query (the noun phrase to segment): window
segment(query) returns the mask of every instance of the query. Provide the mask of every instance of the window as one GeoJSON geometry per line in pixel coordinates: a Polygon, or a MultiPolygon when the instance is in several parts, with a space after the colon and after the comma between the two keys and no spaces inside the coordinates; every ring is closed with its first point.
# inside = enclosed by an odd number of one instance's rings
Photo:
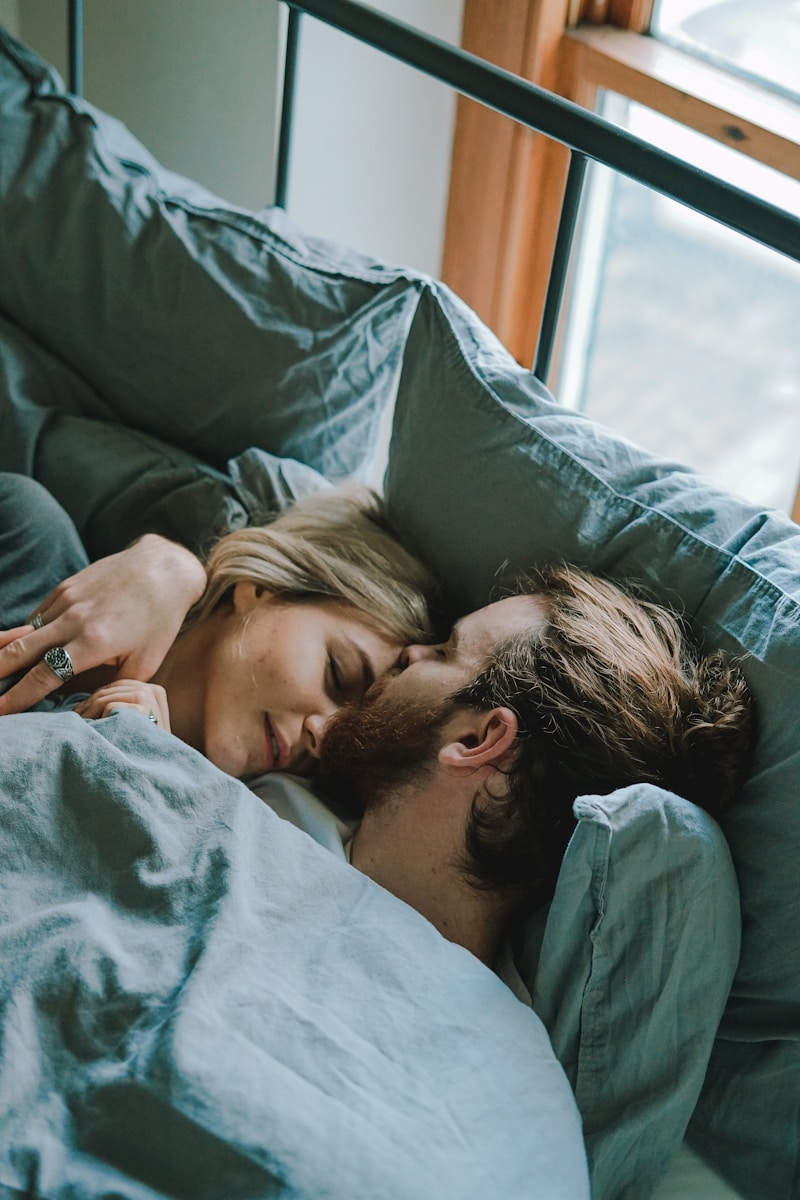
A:
{"type": "Polygon", "coordinates": [[[705,0],[656,0],[650,26],[653,36],[736,75],[756,82],[793,101],[800,100],[797,65],[800,60],[800,8],[795,0],[719,0],[715,4],[705,0]]]}
{"type": "MultiPolygon", "coordinates": [[[[755,502],[791,508],[800,470],[800,350],[793,328],[800,305],[800,265],[606,170],[595,167],[587,189],[584,218],[551,386],[560,401],[574,405],[667,456],[688,463],[755,502]]],[[[465,0],[464,45],[625,125],[656,143],[800,215],[800,107],[794,66],[800,59],[800,4],[795,0],[605,0],[507,0],[519,25],[513,47],[501,45],[484,2],[465,0]]],[[[518,128],[498,138],[496,114],[471,115],[464,100],[459,113],[443,273],[523,362],[531,363],[568,156],[562,148],[518,128]],[[469,181],[459,135],[468,136],[476,158],[475,131],[492,138],[494,160],[482,179],[469,181]],[[455,215],[465,224],[456,196],[466,187],[476,207],[479,255],[465,268],[475,236],[460,245],[455,215]]]]}

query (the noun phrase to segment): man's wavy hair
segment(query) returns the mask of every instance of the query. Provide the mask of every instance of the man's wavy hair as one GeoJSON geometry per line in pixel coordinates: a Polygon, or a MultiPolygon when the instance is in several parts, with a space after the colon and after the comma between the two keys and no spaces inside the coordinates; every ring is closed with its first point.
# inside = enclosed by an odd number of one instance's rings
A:
{"type": "Polygon", "coordinates": [[[536,593],[548,599],[548,624],[532,636],[518,635],[498,646],[491,662],[452,699],[483,711],[502,705],[514,710],[519,722],[518,749],[502,795],[476,795],[468,828],[464,869],[475,887],[518,889],[538,902],[551,894],[568,841],[575,826],[571,804],[581,794],[605,794],[626,785],[645,781],[665,787],[717,816],[739,793],[749,764],[754,733],[753,701],[740,667],[718,652],[704,654],[679,619],[666,609],[579,569],[562,566],[543,570],[520,581],[517,594],[536,593]]]}

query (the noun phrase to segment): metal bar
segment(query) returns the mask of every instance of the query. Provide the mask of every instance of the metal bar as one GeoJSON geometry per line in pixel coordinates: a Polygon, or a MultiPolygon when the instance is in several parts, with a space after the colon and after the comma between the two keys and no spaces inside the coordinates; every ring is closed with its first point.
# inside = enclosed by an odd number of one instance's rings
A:
{"type": "Polygon", "coordinates": [[[578,217],[587,163],[586,155],[573,152],[567,178],[544,307],[535,357],[533,374],[546,384],[554,348],[560,309],[570,263],[570,254],[578,217]]]}
{"type": "Polygon", "coordinates": [[[290,7],[288,20],[279,139],[276,168],[275,205],[285,209],[287,198],[290,155],[295,93],[296,73],[298,53],[301,13],[290,7]]]}
{"type": "Polygon", "coordinates": [[[69,89],[71,93],[80,96],[83,91],[83,7],[82,0],[69,0],[68,7],[68,69],[69,89]]]}
{"type": "Polygon", "coordinates": [[[468,96],[600,162],[795,259],[800,260],[800,223],[791,214],[724,182],[574,104],[485,61],[476,56],[350,0],[286,0],[292,6],[448,84],[468,96]]]}

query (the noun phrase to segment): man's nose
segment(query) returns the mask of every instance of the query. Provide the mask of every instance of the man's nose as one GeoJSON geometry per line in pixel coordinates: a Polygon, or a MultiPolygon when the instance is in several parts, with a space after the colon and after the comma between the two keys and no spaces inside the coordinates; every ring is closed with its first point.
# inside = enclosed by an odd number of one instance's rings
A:
{"type": "Polygon", "coordinates": [[[415,663],[431,659],[437,657],[439,647],[425,644],[412,644],[407,647],[404,653],[402,663],[404,667],[412,665],[415,663]]]}
{"type": "Polygon", "coordinates": [[[327,725],[330,719],[338,709],[337,705],[331,704],[330,708],[308,715],[303,721],[303,740],[306,749],[315,759],[320,757],[322,743],[327,725]]]}

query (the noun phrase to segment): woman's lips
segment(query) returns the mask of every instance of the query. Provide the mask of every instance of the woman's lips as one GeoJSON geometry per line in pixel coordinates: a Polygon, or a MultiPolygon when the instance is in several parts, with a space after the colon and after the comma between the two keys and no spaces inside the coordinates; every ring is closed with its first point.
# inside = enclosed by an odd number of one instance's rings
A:
{"type": "Polygon", "coordinates": [[[265,714],[265,728],[266,770],[278,770],[287,768],[290,759],[289,749],[279,731],[271,724],[268,714],[265,714]]]}

